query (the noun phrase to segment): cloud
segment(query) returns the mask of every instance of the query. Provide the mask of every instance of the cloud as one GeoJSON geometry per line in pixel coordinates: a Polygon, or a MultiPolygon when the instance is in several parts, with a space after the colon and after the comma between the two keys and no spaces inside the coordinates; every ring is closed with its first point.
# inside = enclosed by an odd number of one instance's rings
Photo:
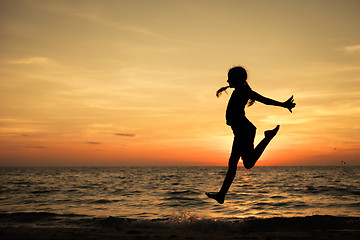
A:
{"type": "Polygon", "coordinates": [[[103,143],[99,142],[85,142],[88,144],[96,145],[101,144],[103,143]]]}
{"type": "Polygon", "coordinates": [[[25,148],[39,149],[45,149],[48,147],[40,146],[28,146],[25,148]]]}
{"type": "Polygon", "coordinates": [[[95,15],[82,12],[73,12],[72,10],[71,14],[73,15],[92,22],[103,25],[117,28],[120,30],[124,30],[128,31],[142,34],[154,37],[163,38],[165,38],[164,37],[157,34],[148,28],[139,26],[123,25],[113,22],[115,21],[108,20],[100,16],[95,15]]]}
{"type": "Polygon", "coordinates": [[[115,133],[116,136],[133,137],[137,136],[135,134],[123,133],[115,133]]]}
{"type": "Polygon", "coordinates": [[[350,54],[360,53],[360,44],[357,45],[347,46],[342,49],[347,53],[350,54]]]}
{"type": "Polygon", "coordinates": [[[25,58],[9,60],[7,62],[11,64],[26,65],[47,65],[52,64],[52,62],[49,58],[43,57],[28,57],[30,58],[25,58]]]}
{"type": "Polygon", "coordinates": [[[94,23],[104,26],[108,27],[112,27],[119,30],[124,30],[130,32],[138,33],[143,35],[157,38],[167,40],[174,40],[158,34],[154,32],[149,28],[137,25],[129,24],[125,25],[118,22],[113,19],[109,19],[99,12],[97,8],[93,8],[85,5],[80,5],[76,8],[71,4],[59,4],[55,5],[53,3],[49,5],[37,6],[43,10],[59,14],[66,14],[72,16],[94,23]]]}

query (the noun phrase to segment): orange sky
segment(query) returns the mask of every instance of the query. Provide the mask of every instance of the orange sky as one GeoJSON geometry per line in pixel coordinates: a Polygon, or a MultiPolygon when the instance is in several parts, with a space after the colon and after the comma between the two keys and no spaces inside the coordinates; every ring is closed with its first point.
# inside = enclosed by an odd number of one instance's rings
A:
{"type": "Polygon", "coordinates": [[[248,118],[257,126],[256,144],[263,136],[263,131],[280,124],[280,131],[257,165],[339,165],[343,160],[349,165],[360,165],[360,1],[329,1],[155,1],[22,1],[0,0],[0,166],[117,165],[226,165],[233,138],[231,130],[225,123],[225,109],[230,95],[224,94],[219,100],[215,96],[215,91],[226,84],[228,68],[239,64],[245,66],[249,73],[249,84],[260,94],[282,101],[294,94],[297,106],[291,115],[286,109],[256,104],[246,110],[248,118]]]}

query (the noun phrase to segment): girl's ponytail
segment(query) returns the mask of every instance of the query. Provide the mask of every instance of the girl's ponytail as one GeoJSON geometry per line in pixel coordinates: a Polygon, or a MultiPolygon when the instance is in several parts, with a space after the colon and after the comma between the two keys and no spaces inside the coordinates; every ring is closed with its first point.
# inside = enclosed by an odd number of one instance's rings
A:
{"type": "Polygon", "coordinates": [[[224,90],[226,93],[226,89],[230,87],[231,86],[225,86],[227,87],[223,87],[217,90],[216,94],[217,98],[218,96],[219,98],[224,90]]]}

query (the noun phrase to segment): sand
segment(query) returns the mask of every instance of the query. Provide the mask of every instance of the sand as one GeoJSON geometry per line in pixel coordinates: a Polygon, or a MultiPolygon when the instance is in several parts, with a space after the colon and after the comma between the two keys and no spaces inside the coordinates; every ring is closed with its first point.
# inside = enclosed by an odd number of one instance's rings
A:
{"type": "Polygon", "coordinates": [[[175,240],[210,239],[226,240],[229,239],[262,239],[266,240],[273,239],[301,239],[316,240],[339,239],[343,240],[352,239],[356,240],[360,239],[360,218],[351,218],[317,217],[294,218],[249,219],[233,224],[231,226],[218,224],[216,225],[202,225],[192,224],[187,226],[183,225],[170,225],[134,224],[116,225],[104,227],[0,227],[0,239],[5,240],[11,239],[18,240],[48,239],[52,240],[62,240],[97,239],[101,240],[106,239],[171,239],[175,240]]]}
{"type": "Polygon", "coordinates": [[[335,231],[323,230],[297,231],[285,229],[274,231],[252,231],[246,232],[224,231],[210,231],[188,230],[185,231],[180,229],[151,229],[131,228],[127,229],[87,228],[17,228],[9,227],[0,229],[0,236],[2,240],[8,240],[12,239],[17,240],[33,240],[37,239],[41,240],[50,239],[62,240],[66,239],[70,240],[87,239],[97,239],[101,240],[112,239],[175,239],[183,240],[200,239],[216,239],[220,240],[235,239],[267,239],[315,239],[313,240],[321,239],[325,240],[330,239],[352,239],[356,240],[360,239],[360,231],[349,230],[335,231]]]}

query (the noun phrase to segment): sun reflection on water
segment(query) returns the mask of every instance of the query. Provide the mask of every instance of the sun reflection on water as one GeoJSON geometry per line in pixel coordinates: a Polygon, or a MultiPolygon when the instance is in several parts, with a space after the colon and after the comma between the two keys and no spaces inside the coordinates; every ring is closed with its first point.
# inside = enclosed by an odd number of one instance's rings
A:
{"type": "Polygon", "coordinates": [[[54,212],[58,214],[72,214],[98,216],[108,216],[151,219],[164,218],[179,222],[194,221],[203,219],[240,218],[246,217],[303,216],[318,214],[347,215],[360,216],[358,198],[360,191],[358,183],[360,168],[280,167],[256,167],[250,170],[239,167],[237,175],[222,206],[204,196],[206,191],[218,191],[226,173],[226,167],[139,167],[137,168],[59,168],[43,169],[39,168],[27,169],[23,168],[5,169],[1,172],[0,184],[3,188],[3,198],[0,203],[2,212],[54,212]]]}

